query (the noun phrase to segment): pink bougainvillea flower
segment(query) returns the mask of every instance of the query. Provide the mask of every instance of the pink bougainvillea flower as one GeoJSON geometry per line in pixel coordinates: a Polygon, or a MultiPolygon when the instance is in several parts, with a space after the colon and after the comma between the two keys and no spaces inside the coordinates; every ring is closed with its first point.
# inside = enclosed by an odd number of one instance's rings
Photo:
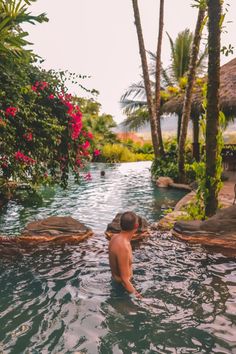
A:
{"type": "Polygon", "coordinates": [[[7,169],[8,167],[8,163],[4,162],[1,164],[1,168],[3,169],[7,169]]]}
{"type": "Polygon", "coordinates": [[[88,138],[92,140],[93,138],[93,134],[90,132],[88,132],[87,135],[88,138]]]}
{"type": "Polygon", "coordinates": [[[48,87],[48,83],[44,81],[43,81],[39,83],[40,89],[43,90],[48,87]]]}
{"type": "Polygon", "coordinates": [[[101,153],[101,151],[97,149],[95,149],[93,153],[94,153],[94,156],[99,156],[101,153]]]}
{"type": "Polygon", "coordinates": [[[5,112],[6,116],[10,116],[15,117],[15,116],[17,112],[17,108],[12,106],[11,106],[7,108],[5,112]]]}
{"type": "Polygon", "coordinates": [[[86,157],[90,155],[89,151],[86,150],[82,152],[82,155],[86,157]]]}
{"type": "Polygon", "coordinates": [[[75,162],[77,166],[81,166],[82,163],[80,159],[76,159],[76,161],[75,162]]]}
{"type": "Polygon", "coordinates": [[[52,94],[51,94],[47,97],[51,100],[52,100],[56,97],[52,94]]]}
{"type": "Polygon", "coordinates": [[[82,149],[86,150],[87,149],[90,147],[90,143],[87,139],[87,141],[84,141],[86,142],[82,144],[82,149]]]}
{"type": "Polygon", "coordinates": [[[37,86],[33,85],[34,86],[31,86],[32,91],[36,92],[37,90],[37,86]]]}
{"type": "Polygon", "coordinates": [[[86,179],[87,181],[92,179],[91,173],[89,171],[84,177],[85,181],[86,179]]]}
{"type": "Polygon", "coordinates": [[[32,141],[33,139],[33,134],[30,132],[25,134],[24,133],[23,138],[28,141],[32,141]]]}
{"type": "Polygon", "coordinates": [[[71,100],[72,99],[72,95],[70,94],[65,94],[65,96],[64,96],[67,101],[71,100]]]}
{"type": "Polygon", "coordinates": [[[73,111],[74,107],[72,103],[68,101],[65,101],[63,102],[66,107],[68,108],[68,112],[66,112],[70,115],[73,111]]]}
{"type": "Polygon", "coordinates": [[[20,151],[18,150],[14,155],[15,158],[18,162],[23,163],[29,165],[35,164],[36,162],[35,160],[25,155],[20,151]]]}

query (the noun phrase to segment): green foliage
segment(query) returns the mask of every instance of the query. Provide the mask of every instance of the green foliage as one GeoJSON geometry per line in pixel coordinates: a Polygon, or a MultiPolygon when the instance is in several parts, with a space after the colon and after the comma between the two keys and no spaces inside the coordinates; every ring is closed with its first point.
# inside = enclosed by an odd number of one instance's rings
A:
{"type": "Polygon", "coordinates": [[[28,10],[29,5],[34,1],[30,0],[26,1],[18,0],[0,0],[0,58],[5,60],[11,57],[22,57],[28,61],[34,54],[29,50],[25,50],[25,46],[30,44],[27,40],[28,33],[25,31],[23,31],[21,25],[28,23],[34,24],[49,21],[44,13],[37,16],[34,16],[29,13],[28,10]]]}
{"type": "Polygon", "coordinates": [[[161,158],[155,159],[155,160],[152,165],[151,170],[152,176],[156,178],[156,179],[162,176],[167,176],[171,178],[175,181],[178,179],[178,167],[175,161],[174,161],[170,158],[165,157],[167,158],[163,159],[161,158]]]}
{"type": "Polygon", "coordinates": [[[107,144],[103,146],[102,150],[101,159],[106,162],[114,163],[123,162],[148,161],[153,159],[153,154],[135,153],[131,151],[128,147],[123,145],[124,144],[107,144]]]}
{"type": "Polygon", "coordinates": [[[175,41],[175,43],[172,39],[168,33],[167,33],[170,43],[172,59],[171,69],[172,71],[172,77],[175,81],[182,77],[184,77],[188,69],[189,61],[190,59],[191,47],[193,39],[193,35],[190,31],[189,29],[185,29],[185,30],[179,33],[175,41]]]}
{"type": "Polygon", "coordinates": [[[113,143],[117,142],[116,134],[112,130],[116,127],[116,123],[111,115],[107,114],[100,114],[101,104],[96,101],[92,99],[79,98],[78,103],[83,114],[83,119],[84,127],[88,130],[93,133],[93,141],[97,148],[101,149],[106,144],[113,143]]]}
{"type": "Polygon", "coordinates": [[[82,155],[82,149],[78,150],[79,147],[86,142],[86,129],[84,135],[80,135],[75,139],[72,135],[70,123],[71,117],[68,111],[68,105],[73,98],[66,95],[66,88],[63,83],[59,78],[61,76],[52,71],[48,72],[30,64],[15,60],[0,65],[0,80],[2,84],[2,88],[0,91],[0,144],[1,148],[0,155],[0,174],[7,180],[11,180],[33,184],[59,182],[65,187],[68,179],[69,170],[73,171],[76,178],[78,178],[79,172],[79,167],[83,165],[89,158],[91,150],[89,148],[86,153],[82,155]],[[15,115],[7,115],[7,110],[11,107],[17,110],[15,115]],[[45,86],[42,89],[40,85],[45,86]]]}
{"type": "MultiPolygon", "coordinates": [[[[176,139],[171,138],[173,139],[168,139],[164,141],[165,151],[165,157],[163,158],[156,159],[153,163],[151,169],[151,173],[154,178],[157,178],[163,176],[167,176],[171,178],[175,181],[178,181],[178,173],[177,154],[177,150],[178,148],[176,139]]],[[[187,145],[186,154],[187,162],[186,167],[188,170],[188,182],[192,182],[195,178],[195,174],[192,169],[191,167],[192,161],[192,156],[190,143],[188,141],[187,145]]]]}
{"type": "MultiPolygon", "coordinates": [[[[196,219],[205,219],[205,207],[206,203],[209,193],[208,185],[216,185],[216,190],[217,196],[222,186],[222,172],[223,172],[221,151],[224,145],[223,135],[223,131],[225,126],[225,117],[222,111],[219,115],[219,132],[217,138],[217,146],[216,169],[216,174],[215,178],[212,178],[206,174],[206,157],[205,152],[200,163],[194,162],[191,168],[196,177],[197,184],[198,186],[196,194],[196,200],[188,206],[187,212],[191,215],[196,219]]],[[[206,138],[206,114],[205,112],[201,118],[200,125],[203,137],[206,138]]],[[[203,107],[206,113],[206,110],[207,102],[205,98],[203,103],[203,107]]],[[[206,85],[203,91],[205,97],[206,97],[206,85]]],[[[204,143],[205,146],[205,140],[204,143]]]]}
{"type": "MultiPolygon", "coordinates": [[[[186,74],[188,70],[193,36],[189,29],[185,29],[184,31],[180,32],[174,41],[168,34],[171,48],[171,63],[170,67],[161,69],[161,104],[163,104],[169,99],[180,92],[185,90],[187,83],[187,79],[186,74]]],[[[121,106],[127,116],[124,122],[125,126],[132,130],[136,130],[141,127],[150,120],[148,112],[144,83],[142,81],[137,83],[132,84],[121,98],[121,106]]],[[[207,54],[206,48],[204,51],[200,53],[199,59],[197,64],[197,68],[198,75],[201,75],[205,68],[205,61],[207,54]]],[[[152,62],[150,66],[150,76],[155,75],[156,65],[156,54],[149,52],[152,62]]],[[[155,86],[155,80],[151,80],[151,86],[154,96],[155,86]]]]}
{"type": "Polygon", "coordinates": [[[176,140],[172,139],[165,142],[165,158],[159,158],[154,160],[152,165],[151,170],[152,177],[158,178],[162,176],[167,176],[171,178],[176,181],[178,177],[177,153],[177,147],[176,140]]]}

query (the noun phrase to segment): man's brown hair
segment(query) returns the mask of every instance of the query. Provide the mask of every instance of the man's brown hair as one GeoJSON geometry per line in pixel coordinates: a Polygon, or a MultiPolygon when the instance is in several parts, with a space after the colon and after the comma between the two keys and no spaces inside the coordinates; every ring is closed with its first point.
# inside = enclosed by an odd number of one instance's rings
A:
{"type": "Polygon", "coordinates": [[[138,219],[134,212],[129,211],[122,213],[120,220],[120,224],[121,230],[126,231],[130,231],[134,230],[138,222],[138,219]]]}

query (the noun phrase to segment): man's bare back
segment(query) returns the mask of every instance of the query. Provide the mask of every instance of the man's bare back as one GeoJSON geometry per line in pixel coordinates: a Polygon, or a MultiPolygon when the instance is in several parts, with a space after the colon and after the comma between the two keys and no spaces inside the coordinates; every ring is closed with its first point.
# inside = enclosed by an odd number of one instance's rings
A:
{"type": "Polygon", "coordinates": [[[132,268],[132,251],[130,242],[133,236],[136,231],[138,226],[135,222],[136,218],[135,214],[131,212],[127,212],[121,215],[121,226],[123,225],[122,231],[118,234],[113,236],[109,244],[109,262],[111,269],[113,279],[118,282],[122,284],[127,291],[134,294],[138,297],[141,297],[132,284],[131,281],[133,275],[132,268]],[[129,226],[129,220],[130,220],[134,223],[129,226]]]}
{"type": "Polygon", "coordinates": [[[116,234],[118,235],[113,236],[109,244],[109,261],[113,278],[118,282],[122,282],[120,268],[120,264],[122,263],[122,259],[120,256],[122,252],[127,258],[127,262],[125,262],[126,266],[128,263],[127,275],[130,281],[133,275],[132,270],[132,252],[130,242],[124,239],[121,234],[116,234]]]}

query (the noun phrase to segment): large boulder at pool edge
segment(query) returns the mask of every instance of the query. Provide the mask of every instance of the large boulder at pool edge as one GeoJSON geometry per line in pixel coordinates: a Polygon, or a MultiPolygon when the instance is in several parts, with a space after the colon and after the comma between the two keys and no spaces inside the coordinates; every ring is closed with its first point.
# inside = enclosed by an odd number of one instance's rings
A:
{"type": "Polygon", "coordinates": [[[33,221],[27,225],[18,238],[18,240],[29,242],[60,242],[64,243],[69,242],[80,242],[84,240],[93,235],[93,231],[82,223],[75,219],[69,216],[60,217],[58,216],[52,216],[45,219],[37,221],[33,221]]]}
{"type": "Polygon", "coordinates": [[[193,243],[197,243],[210,246],[213,246],[231,249],[236,249],[236,205],[219,210],[214,216],[205,221],[180,221],[175,223],[173,230],[173,234],[180,239],[193,243]]]}
{"type": "MultiPolygon", "coordinates": [[[[143,239],[149,236],[150,236],[150,232],[149,225],[146,219],[136,214],[139,223],[139,227],[137,231],[131,241],[134,241],[143,239]]],[[[120,220],[122,213],[118,213],[112,221],[112,222],[108,224],[105,234],[108,239],[112,239],[111,238],[113,235],[118,233],[121,232],[120,224],[120,220]]]]}

